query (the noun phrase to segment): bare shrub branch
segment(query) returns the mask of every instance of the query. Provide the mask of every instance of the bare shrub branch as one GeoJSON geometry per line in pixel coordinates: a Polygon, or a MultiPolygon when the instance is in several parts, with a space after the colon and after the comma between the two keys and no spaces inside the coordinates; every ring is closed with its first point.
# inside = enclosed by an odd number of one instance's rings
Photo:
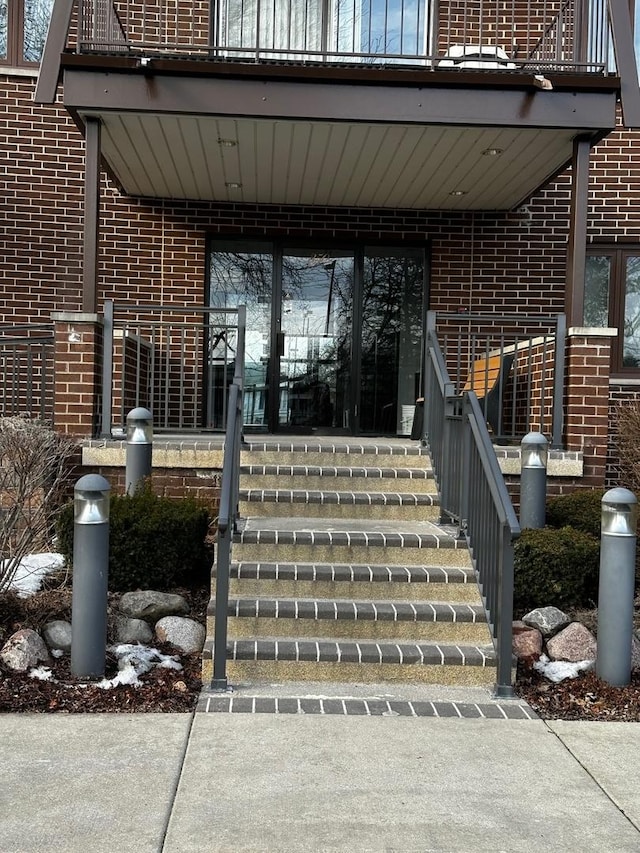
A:
{"type": "Polygon", "coordinates": [[[0,592],[9,587],[23,558],[30,554],[51,550],[55,524],[55,516],[65,496],[65,488],[72,474],[72,458],[76,445],[69,439],[58,434],[42,422],[18,417],[0,418],[0,592]]]}

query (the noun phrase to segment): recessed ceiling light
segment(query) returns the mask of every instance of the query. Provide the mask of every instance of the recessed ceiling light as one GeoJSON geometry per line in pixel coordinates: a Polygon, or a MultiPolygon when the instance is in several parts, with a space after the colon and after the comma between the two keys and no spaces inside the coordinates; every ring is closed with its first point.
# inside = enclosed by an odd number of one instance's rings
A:
{"type": "Polygon", "coordinates": [[[217,142],[221,147],[227,147],[231,148],[237,146],[237,141],[233,139],[218,138],[217,142]]]}
{"type": "Polygon", "coordinates": [[[238,182],[232,182],[234,181],[230,182],[226,182],[225,185],[228,189],[238,189],[242,188],[242,183],[238,182]]]}
{"type": "Polygon", "coordinates": [[[452,196],[457,197],[463,196],[467,194],[467,191],[459,190],[455,190],[448,193],[452,196]]]}
{"type": "Polygon", "coordinates": [[[503,153],[503,149],[497,148],[488,148],[482,151],[482,155],[487,156],[498,156],[503,153]]]}

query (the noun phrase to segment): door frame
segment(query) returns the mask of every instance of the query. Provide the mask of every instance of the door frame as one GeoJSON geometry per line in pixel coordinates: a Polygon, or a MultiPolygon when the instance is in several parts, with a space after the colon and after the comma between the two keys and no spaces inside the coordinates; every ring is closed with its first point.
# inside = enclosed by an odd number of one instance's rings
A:
{"type": "Polygon", "coordinates": [[[430,307],[431,254],[429,241],[385,240],[381,241],[359,238],[351,240],[334,240],[314,237],[307,240],[246,234],[234,236],[209,234],[206,246],[207,256],[206,263],[207,279],[205,283],[206,303],[210,304],[211,275],[210,270],[212,254],[217,246],[229,249],[237,244],[237,251],[242,251],[243,244],[255,251],[260,246],[272,256],[272,275],[269,353],[266,375],[267,386],[266,415],[266,431],[271,434],[295,434],[301,431],[300,427],[281,425],[279,421],[280,356],[275,352],[282,332],[282,264],[285,249],[307,250],[311,253],[323,250],[349,251],[353,254],[354,272],[354,291],[352,295],[351,340],[351,369],[348,405],[350,427],[320,428],[312,430],[315,434],[346,435],[376,434],[372,433],[361,433],[360,424],[362,349],[362,328],[364,261],[367,249],[398,251],[405,250],[420,250],[423,254],[423,284],[422,291],[420,372],[424,370],[424,333],[427,312],[430,307]],[[276,394],[268,392],[273,388],[279,389],[276,394]]]}

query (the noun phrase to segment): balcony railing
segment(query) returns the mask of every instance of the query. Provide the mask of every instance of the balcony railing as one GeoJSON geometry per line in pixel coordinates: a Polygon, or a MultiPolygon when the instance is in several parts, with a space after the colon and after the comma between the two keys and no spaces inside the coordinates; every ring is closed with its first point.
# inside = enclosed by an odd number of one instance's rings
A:
{"type": "Polygon", "coordinates": [[[36,418],[49,422],[53,422],[54,358],[54,330],[50,324],[30,324],[25,326],[0,327],[0,417],[17,416],[36,418]]]}
{"type": "Polygon", "coordinates": [[[225,60],[386,65],[427,67],[434,70],[557,71],[606,73],[613,70],[607,0],[514,0],[508,4],[493,0],[266,0],[152,0],[142,3],[131,0],[78,0],[78,37],[76,48],[79,53],[125,53],[225,60]]]}

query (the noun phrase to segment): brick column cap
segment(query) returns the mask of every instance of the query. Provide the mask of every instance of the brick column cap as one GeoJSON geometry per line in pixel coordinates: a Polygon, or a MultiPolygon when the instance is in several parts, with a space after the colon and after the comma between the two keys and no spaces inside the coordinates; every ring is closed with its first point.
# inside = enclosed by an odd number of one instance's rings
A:
{"type": "Polygon", "coordinates": [[[567,336],[598,337],[610,338],[617,337],[619,329],[610,327],[570,327],[567,331],[567,336]]]}
{"type": "Polygon", "coordinates": [[[102,317],[96,313],[76,312],[52,312],[51,317],[52,321],[57,322],[84,323],[102,323],[102,317]]]}

